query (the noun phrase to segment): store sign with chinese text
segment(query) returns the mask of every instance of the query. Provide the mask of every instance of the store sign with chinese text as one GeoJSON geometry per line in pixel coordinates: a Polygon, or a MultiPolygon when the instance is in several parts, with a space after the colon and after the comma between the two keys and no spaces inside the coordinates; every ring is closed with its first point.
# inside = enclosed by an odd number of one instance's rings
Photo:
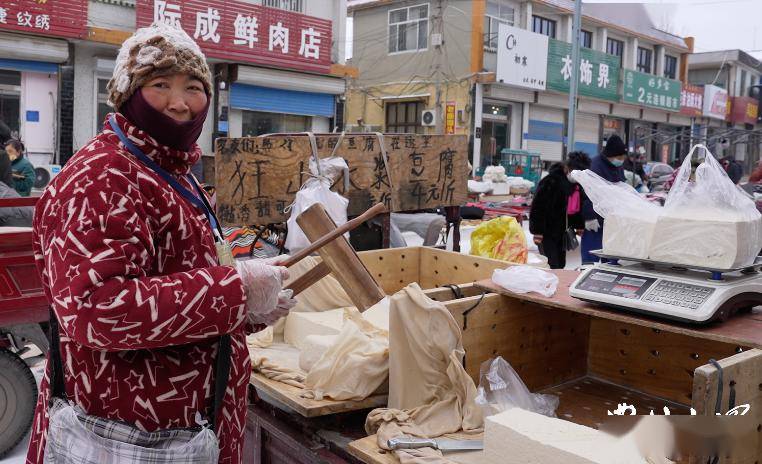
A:
{"type": "Polygon", "coordinates": [[[274,8],[231,0],[221,0],[214,2],[203,0],[137,0],[137,25],[142,28],[156,21],[180,27],[194,39],[208,57],[232,61],[323,73],[328,73],[331,64],[332,26],[331,21],[274,8]]]}
{"type": "MultiPolygon", "coordinates": [[[[579,95],[614,101],[619,101],[618,87],[620,72],[620,59],[616,56],[584,48],[580,52],[579,81],[579,95]]],[[[547,77],[547,89],[567,93],[569,92],[572,66],[571,54],[572,50],[571,44],[553,39],[549,39],[547,77]]]]}
{"type": "Polygon", "coordinates": [[[454,134],[456,125],[456,103],[453,101],[446,103],[445,122],[445,134],[454,134]]]}
{"type": "Polygon", "coordinates": [[[500,23],[499,27],[496,78],[497,82],[518,87],[540,90],[545,90],[546,86],[548,47],[549,37],[500,23]]]}
{"type": "Polygon", "coordinates": [[[681,82],[674,80],[643,73],[631,70],[625,70],[624,84],[623,89],[622,102],[627,103],[670,111],[680,111],[681,89],[681,82]]]}
{"type": "Polygon", "coordinates": [[[9,30],[38,35],[73,38],[84,38],[87,34],[88,0],[11,0],[0,2],[0,30],[9,30]]]}
{"type": "Polygon", "coordinates": [[[703,106],[704,89],[700,86],[689,84],[684,84],[681,92],[680,109],[680,113],[686,115],[693,117],[698,117],[702,116],[703,106]]]}
{"type": "Polygon", "coordinates": [[[703,116],[724,120],[726,119],[729,107],[729,99],[728,92],[724,89],[720,87],[712,85],[704,85],[704,93],[703,116]]]}
{"type": "Polygon", "coordinates": [[[730,122],[738,124],[756,124],[759,108],[759,103],[755,98],[749,97],[733,97],[732,102],[730,116],[730,122]]]}

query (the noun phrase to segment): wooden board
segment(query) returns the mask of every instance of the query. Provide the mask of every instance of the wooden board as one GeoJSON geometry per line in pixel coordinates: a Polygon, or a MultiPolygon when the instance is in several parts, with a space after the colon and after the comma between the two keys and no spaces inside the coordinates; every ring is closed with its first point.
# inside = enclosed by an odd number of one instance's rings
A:
{"type": "MultiPolygon", "coordinates": [[[[346,183],[342,173],[334,180],[332,188],[351,200],[347,211],[350,216],[358,215],[375,203],[382,202],[393,212],[464,204],[467,199],[467,159],[468,143],[466,135],[424,135],[406,134],[383,137],[386,156],[385,163],[378,136],[371,134],[349,134],[340,140],[338,135],[315,135],[318,157],[327,157],[334,153],[348,161],[349,179],[346,183]]],[[[309,177],[309,161],[313,153],[309,137],[303,134],[280,134],[266,137],[230,138],[218,138],[215,149],[215,171],[219,220],[226,226],[260,225],[287,221],[289,214],[283,210],[293,202],[296,193],[309,177]]]]}
{"type": "Polygon", "coordinates": [[[602,306],[593,305],[569,296],[569,288],[579,274],[578,271],[552,270],[559,278],[559,284],[556,294],[551,297],[545,297],[536,293],[520,294],[510,292],[495,284],[489,279],[477,281],[476,285],[486,290],[508,296],[520,300],[536,303],[548,308],[576,312],[592,316],[646,327],[708,340],[734,344],[739,348],[750,347],[762,348],[762,310],[756,309],[749,313],[736,315],[723,323],[717,323],[706,326],[695,326],[673,322],[668,322],[660,319],[607,309],[602,306]]]}
{"type": "Polygon", "coordinates": [[[625,386],[636,388],[641,391],[687,405],[691,403],[694,370],[711,359],[721,359],[734,355],[737,345],[697,338],[691,336],[654,329],[648,327],[600,318],[591,318],[589,356],[588,354],[589,374],[625,386]]]}
{"type": "Polygon", "coordinates": [[[359,401],[346,400],[342,401],[326,400],[317,401],[300,397],[304,390],[284,383],[269,379],[259,373],[253,373],[249,382],[260,392],[299,414],[305,417],[316,417],[345,412],[384,407],[387,403],[387,395],[374,395],[363,400],[359,401]]]}
{"type": "Polygon", "coordinates": [[[495,269],[503,269],[509,265],[506,261],[461,254],[427,247],[423,247],[421,252],[420,263],[420,284],[425,288],[431,288],[449,284],[456,284],[473,282],[479,280],[490,278],[495,269]]]}
{"type": "Polygon", "coordinates": [[[392,295],[413,282],[420,282],[420,257],[423,247],[410,247],[408,248],[397,248],[359,252],[358,255],[371,274],[387,295],[392,295]]]}
{"type": "Polygon", "coordinates": [[[606,421],[609,411],[614,412],[620,403],[624,403],[635,406],[638,415],[649,414],[652,409],[655,414],[662,415],[664,406],[669,407],[672,414],[689,414],[689,408],[685,406],[615,384],[589,377],[584,377],[570,382],[540,391],[542,393],[550,394],[558,396],[560,401],[556,417],[575,423],[598,429],[602,423],[606,421]]]}
{"type": "MultiPolygon", "coordinates": [[[[757,427],[757,433],[753,433],[751,438],[743,441],[732,449],[734,454],[731,458],[723,457],[719,462],[723,464],[757,463],[762,455],[762,420],[762,351],[755,349],[717,361],[723,369],[723,394],[721,402],[721,414],[727,414],[732,383],[735,396],[735,405],[748,404],[750,408],[747,414],[752,416],[757,427]]],[[[719,372],[713,365],[707,364],[695,369],[692,400],[692,406],[699,415],[714,415],[719,383],[719,372]]]]}

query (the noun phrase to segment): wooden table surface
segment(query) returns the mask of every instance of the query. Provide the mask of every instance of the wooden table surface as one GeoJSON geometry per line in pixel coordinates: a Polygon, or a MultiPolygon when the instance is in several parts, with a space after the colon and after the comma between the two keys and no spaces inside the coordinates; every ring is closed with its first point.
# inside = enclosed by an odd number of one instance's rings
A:
{"type": "Polygon", "coordinates": [[[673,333],[677,333],[704,339],[736,344],[745,347],[762,348],[762,309],[756,308],[749,313],[738,314],[723,322],[717,322],[702,326],[679,323],[642,315],[609,309],[576,299],[569,294],[569,288],[579,275],[579,271],[561,270],[550,270],[560,278],[556,293],[551,297],[545,297],[537,293],[519,294],[506,290],[488,279],[477,281],[475,285],[485,290],[521,300],[537,303],[550,308],[571,311],[586,314],[591,316],[644,326],[673,333]]]}

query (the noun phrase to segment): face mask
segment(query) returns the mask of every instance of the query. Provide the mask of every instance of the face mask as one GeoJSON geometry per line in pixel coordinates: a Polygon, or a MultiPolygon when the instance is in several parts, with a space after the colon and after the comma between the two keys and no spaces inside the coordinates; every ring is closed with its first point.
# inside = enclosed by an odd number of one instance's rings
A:
{"type": "Polygon", "coordinates": [[[624,161],[625,160],[615,159],[611,159],[610,162],[616,167],[620,167],[623,165],[624,161]]]}

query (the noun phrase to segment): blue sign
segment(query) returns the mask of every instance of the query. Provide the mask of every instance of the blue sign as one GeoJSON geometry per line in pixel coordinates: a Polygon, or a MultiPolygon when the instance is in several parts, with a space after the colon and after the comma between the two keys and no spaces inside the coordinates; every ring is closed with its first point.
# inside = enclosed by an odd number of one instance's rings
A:
{"type": "Polygon", "coordinates": [[[26,121],[29,122],[39,122],[39,111],[26,111],[26,121]]]}

